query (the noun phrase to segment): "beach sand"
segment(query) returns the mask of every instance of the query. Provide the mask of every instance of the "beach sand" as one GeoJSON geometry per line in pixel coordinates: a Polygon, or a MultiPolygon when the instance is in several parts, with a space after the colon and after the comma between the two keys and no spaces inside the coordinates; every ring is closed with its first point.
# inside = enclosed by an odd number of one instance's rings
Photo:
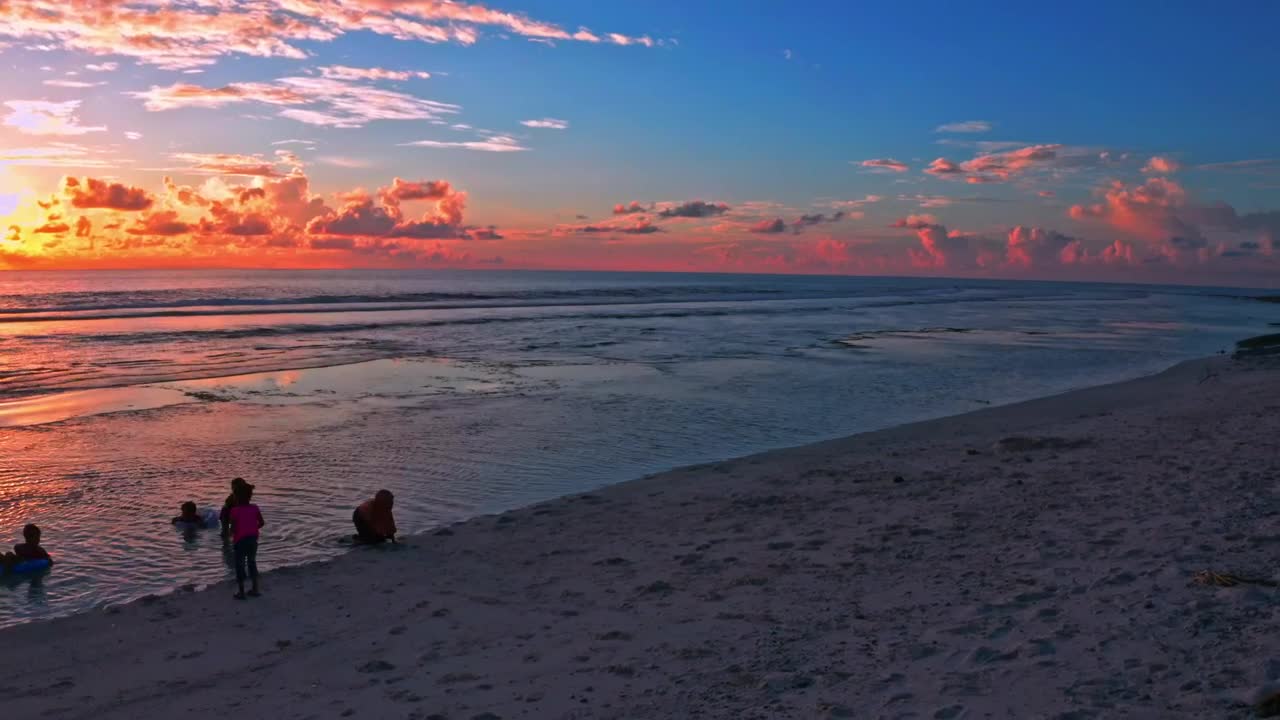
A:
{"type": "Polygon", "coordinates": [[[1158,376],[789,450],[684,469],[453,526],[394,547],[354,552],[331,562],[270,572],[261,599],[236,603],[227,584],[0,631],[0,714],[6,719],[183,717],[340,718],[1224,718],[1253,716],[1252,704],[1280,682],[1280,590],[1263,582],[1226,587],[1195,582],[1196,573],[1209,569],[1264,580],[1280,580],[1280,361],[1217,358],[1182,364],[1158,376]]]}

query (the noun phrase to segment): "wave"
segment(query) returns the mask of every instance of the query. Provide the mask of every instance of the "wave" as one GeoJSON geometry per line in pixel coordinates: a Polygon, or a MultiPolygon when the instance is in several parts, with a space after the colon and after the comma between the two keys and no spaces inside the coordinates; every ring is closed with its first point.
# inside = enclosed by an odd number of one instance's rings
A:
{"type": "MultiPolygon", "coordinates": [[[[747,305],[762,301],[859,301],[858,307],[870,308],[994,301],[1047,301],[1063,297],[1056,293],[1032,294],[1005,289],[937,288],[926,291],[879,287],[836,292],[791,292],[778,289],[687,287],[601,288],[555,291],[525,291],[502,293],[395,293],[383,295],[319,295],[284,298],[234,297],[173,300],[100,301],[95,304],[31,305],[27,307],[5,307],[0,295],[0,324],[124,319],[391,312],[480,309],[531,309],[564,307],[639,306],[663,304],[741,303],[747,305]]],[[[378,326],[394,326],[401,323],[390,321],[378,326]]]]}
{"type": "Polygon", "coordinates": [[[491,305],[600,300],[631,302],[648,299],[670,301],[674,299],[748,299],[789,294],[785,290],[770,288],[707,286],[647,286],[631,288],[530,289],[501,292],[407,292],[270,296],[257,295],[217,296],[198,294],[186,290],[75,292],[14,295],[0,295],[0,318],[57,313],[88,313],[98,311],[161,311],[200,307],[203,315],[227,308],[278,308],[293,306],[372,306],[383,310],[389,305],[412,306],[433,306],[440,303],[491,305]]]}

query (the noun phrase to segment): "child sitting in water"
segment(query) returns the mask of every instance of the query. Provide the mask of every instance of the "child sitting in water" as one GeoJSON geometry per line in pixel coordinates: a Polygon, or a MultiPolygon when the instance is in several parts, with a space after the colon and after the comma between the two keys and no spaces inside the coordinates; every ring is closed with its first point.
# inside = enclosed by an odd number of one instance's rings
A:
{"type": "Polygon", "coordinates": [[[198,509],[195,503],[190,500],[181,504],[181,515],[172,519],[172,524],[203,525],[204,520],[198,513],[198,509]]]}
{"type": "Polygon", "coordinates": [[[5,553],[2,557],[3,566],[8,569],[20,563],[35,560],[46,560],[52,563],[52,559],[45,549],[40,546],[41,532],[40,528],[33,524],[27,524],[22,531],[25,542],[15,545],[12,553],[5,553]]]}

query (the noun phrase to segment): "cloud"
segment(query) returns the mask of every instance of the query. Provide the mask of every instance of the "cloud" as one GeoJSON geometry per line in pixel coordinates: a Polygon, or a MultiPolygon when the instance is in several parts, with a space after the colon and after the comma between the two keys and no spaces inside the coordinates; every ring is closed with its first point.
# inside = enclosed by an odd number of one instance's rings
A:
{"type": "Polygon", "coordinates": [[[134,131],[126,131],[123,133],[127,140],[134,141],[138,140],[144,137],[142,133],[134,131]]]}
{"type": "Polygon", "coordinates": [[[791,49],[785,49],[781,52],[783,52],[783,56],[785,60],[789,61],[793,59],[793,53],[791,49]]]}
{"type": "Polygon", "coordinates": [[[1188,192],[1176,182],[1167,178],[1151,177],[1141,184],[1131,186],[1115,181],[1099,189],[1100,203],[1072,205],[1067,213],[1075,220],[1100,222],[1126,235],[1146,241],[1147,247],[1169,262],[1205,262],[1216,256],[1239,257],[1241,248],[1229,251],[1223,234],[1246,235],[1245,241],[1257,242],[1260,248],[1272,248],[1280,237],[1280,211],[1240,213],[1226,203],[1204,204],[1194,202],[1188,192]]]}
{"type": "Polygon", "coordinates": [[[570,232],[591,234],[598,233],[613,233],[639,235],[644,235],[661,232],[661,228],[653,224],[648,217],[640,217],[627,224],[601,225],[588,225],[569,228],[570,232]]]}
{"type": "Polygon", "coordinates": [[[899,219],[891,226],[914,230],[921,248],[908,248],[908,256],[914,268],[950,271],[971,271],[978,268],[991,269],[1003,264],[1004,250],[1001,243],[983,238],[974,234],[951,230],[938,222],[934,216],[926,214],[918,214],[899,219]]]}
{"type": "Polygon", "coordinates": [[[293,144],[308,145],[315,145],[316,141],[304,139],[285,139],[287,140],[275,141],[271,143],[272,146],[276,146],[293,144]]]}
{"type": "Polygon", "coordinates": [[[326,237],[322,238],[312,238],[309,242],[310,248],[318,250],[351,250],[356,247],[356,243],[355,239],[348,237],[326,237]]]}
{"type": "Polygon", "coordinates": [[[66,224],[59,221],[51,220],[31,231],[37,234],[59,234],[68,232],[71,228],[66,224]]]}
{"type": "Polygon", "coordinates": [[[212,88],[186,83],[175,83],[169,86],[153,86],[144,91],[133,91],[126,94],[143,100],[146,109],[155,113],[186,108],[218,108],[229,104],[254,103],[286,108],[278,112],[279,116],[307,124],[345,128],[358,128],[376,120],[430,120],[460,111],[460,106],[420,98],[401,92],[322,77],[284,77],[270,83],[258,82],[233,83],[220,87],[212,88]]]}
{"type": "Polygon", "coordinates": [[[92,227],[92,223],[88,217],[84,216],[80,216],[77,220],[75,228],[75,236],[79,238],[85,238],[91,236],[92,227]]]}
{"type": "Polygon", "coordinates": [[[875,158],[861,161],[859,164],[863,167],[886,170],[894,172],[905,172],[910,168],[905,163],[891,158],[875,158]]]}
{"type": "Polygon", "coordinates": [[[428,140],[415,141],[401,144],[402,146],[423,147],[442,149],[458,149],[487,152],[519,152],[528,150],[528,148],[520,145],[515,138],[503,135],[494,135],[479,141],[470,141],[452,142],[428,140]]]}
{"type": "Polygon", "coordinates": [[[91,82],[62,79],[47,79],[41,83],[47,86],[78,89],[89,88],[106,84],[103,82],[91,82]]]}
{"type": "Polygon", "coordinates": [[[60,189],[62,197],[66,198],[73,207],[84,209],[108,209],[131,212],[148,210],[154,203],[154,197],[143,189],[93,178],[81,179],[69,176],[63,178],[60,189]]]}
{"type": "Polygon", "coordinates": [[[1268,175],[1280,174],[1280,158],[1257,158],[1241,160],[1202,164],[1193,167],[1197,170],[1245,174],[1268,175]]]}
{"type": "Polygon", "coordinates": [[[38,167],[58,167],[81,168],[103,167],[119,165],[122,161],[106,158],[95,149],[71,143],[55,142],[45,146],[5,149],[0,149],[0,167],[7,165],[38,167]]]}
{"type": "Polygon", "coordinates": [[[193,227],[189,224],[180,220],[176,211],[170,210],[165,210],[147,214],[137,219],[130,227],[126,228],[126,232],[132,235],[161,236],[167,237],[183,235],[192,231],[193,227]]]}
{"type": "Polygon", "coordinates": [[[76,100],[61,102],[52,102],[37,100],[11,100],[4,103],[12,111],[3,118],[3,124],[15,128],[20,132],[32,135],[77,136],[106,130],[106,126],[82,126],[76,113],[82,101],[76,100]]]}
{"type": "Polygon", "coordinates": [[[885,198],[879,195],[869,194],[862,199],[854,200],[834,200],[824,203],[829,207],[833,208],[854,209],[861,208],[869,204],[879,203],[885,198]]]}
{"type": "Polygon", "coordinates": [[[632,201],[628,204],[624,204],[620,203],[615,205],[612,211],[614,215],[632,214],[646,212],[646,207],[637,201],[632,201]]]}
{"type": "Polygon", "coordinates": [[[794,231],[799,232],[802,228],[815,225],[831,223],[837,223],[845,219],[847,213],[843,211],[838,211],[829,215],[821,213],[811,214],[803,214],[791,223],[794,231]]]}
{"type": "Polygon", "coordinates": [[[378,193],[384,204],[398,206],[402,201],[431,200],[437,201],[455,194],[449,182],[440,180],[412,182],[396,177],[390,186],[381,189],[378,193]]]}
{"type": "Polygon", "coordinates": [[[84,66],[87,71],[94,72],[113,72],[118,69],[119,64],[115,62],[106,62],[102,63],[96,64],[91,63],[84,66]]]}
{"type": "Polygon", "coordinates": [[[337,167],[352,169],[371,167],[372,163],[369,160],[340,156],[320,156],[314,159],[320,163],[337,167]]]}
{"type": "Polygon", "coordinates": [[[896,200],[917,203],[921,208],[930,209],[948,207],[958,203],[984,203],[997,202],[996,198],[980,196],[954,196],[931,194],[903,194],[897,196],[896,200]]]}
{"type": "Polygon", "coordinates": [[[1064,262],[1077,263],[1084,259],[1079,255],[1080,241],[1057,232],[1037,227],[1027,227],[1020,225],[1015,227],[1008,233],[1007,260],[1009,264],[1026,268],[1054,265],[1064,262]]]}
{"type": "Polygon", "coordinates": [[[473,240],[501,240],[506,238],[498,232],[497,227],[492,225],[485,228],[474,228],[467,231],[473,240]]]}
{"type": "Polygon", "coordinates": [[[665,208],[657,212],[660,218],[701,218],[721,215],[729,210],[729,205],[722,203],[710,203],[699,200],[693,200],[665,208]]]}
{"type": "Polygon", "coordinates": [[[522,125],[532,128],[551,129],[563,130],[569,127],[568,121],[554,118],[545,118],[541,119],[529,120],[520,121],[522,125]]]}
{"type": "MultiPolygon", "coordinates": [[[[277,162],[265,159],[260,155],[250,155],[219,153],[176,153],[171,155],[174,160],[191,164],[189,171],[219,175],[229,175],[271,177],[279,177],[283,174],[274,168],[277,162]]],[[[297,160],[291,155],[287,157],[297,160]]]]}
{"type": "Polygon", "coordinates": [[[992,125],[989,121],[979,120],[967,120],[969,121],[954,122],[941,125],[934,129],[936,133],[981,133],[988,132],[992,129],[992,125]]]}
{"type": "Polygon", "coordinates": [[[1100,220],[1123,232],[1149,240],[1163,240],[1173,236],[1193,236],[1199,233],[1177,210],[1186,204],[1186,192],[1178,183],[1163,178],[1151,178],[1141,185],[1130,187],[1118,181],[1112,183],[1101,190],[1102,201],[1098,203],[1072,205],[1067,213],[1075,220],[1100,220]]]}
{"type": "Polygon", "coordinates": [[[749,229],[750,232],[756,233],[767,234],[782,233],[786,231],[787,227],[784,221],[780,218],[776,218],[771,220],[762,220],[752,225],[749,229]]]}
{"type": "Polygon", "coordinates": [[[1175,160],[1162,156],[1152,156],[1142,170],[1145,173],[1166,175],[1176,173],[1182,166],[1175,160]]]}
{"type": "Polygon", "coordinates": [[[286,3],[213,1],[124,3],[118,0],[26,0],[0,4],[0,25],[10,37],[44,43],[43,48],[132,58],[140,63],[172,70],[195,70],[215,63],[222,57],[236,55],[304,60],[308,54],[301,44],[328,43],[350,33],[368,32],[408,42],[476,44],[484,27],[527,38],[652,47],[660,43],[646,35],[598,34],[582,28],[572,32],[558,25],[519,14],[467,3],[421,0],[290,0],[286,3]]]}
{"type": "Polygon", "coordinates": [[[306,96],[287,87],[257,82],[230,83],[217,89],[186,83],[177,83],[167,86],[152,86],[146,91],[131,91],[124,94],[143,100],[145,108],[153,113],[192,107],[203,108],[217,108],[229,104],[245,102],[255,102],[274,105],[301,105],[310,101],[306,96]]]}
{"type": "Polygon", "coordinates": [[[374,81],[381,80],[406,81],[413,78],[426,79],[431,77],[430,73],[423,71],[398,71],[379,68],[360,68],[338,65],[318,67],[318,71],[326,78],[351,81],[356,80],[374,81]]]}
{"type": "Polygon", "coordinates": [[[442,239],[470,237],[462,228],[466,194],[454,190],[447,181],[406,181],[396,177],[391,185],[377,190],[377,205],[372,197],[354,193],[340,211],[331,211],[310,221],[306,227],[307,234],[426,239],[442,239]],[[405,219],[401,209],[401,201],[434,200],[434,207],[417,220],[405,219]]]}
{"type": "Polygon", "coordinates": [[[964,170],[958,165],[944,158],[939,157],[933,160],[924,171],[929,174],[937,176],[942,176],[963,174],[964,170]]]}
{"type": "Polygon", "coordinates": [[[946,158],[938,157],[925,169],[926,173],[945,179],[962,180],[971,184],[980,184],[1006,182],[1021,174],[1039,170],[1050,170],[1058,172],[1109,163],[1111,159],[1108,153],[1100,154],[1084,148],[1069,148],[1055,144],[1044,144],[1023,147],[1013,150],[997,152],[984,152],[967,161],[956,163],[946,158]]]}

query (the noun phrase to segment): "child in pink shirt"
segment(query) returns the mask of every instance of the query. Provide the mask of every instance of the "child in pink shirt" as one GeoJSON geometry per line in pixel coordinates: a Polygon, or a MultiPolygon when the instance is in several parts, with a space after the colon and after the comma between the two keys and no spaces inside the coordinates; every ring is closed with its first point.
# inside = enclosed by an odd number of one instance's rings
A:
{"type": "Polygon", "coordinates": [[[260,528],[266,525],[259,507],[251,503],[254,485],[246,483],[237,487],[235,493],[236,505],[230,508],[229,515],[238,590],[234,597],[241,600],[245,599],[244,581],[247,573],[252,583],[248,596],[256,597],[260,596],[256,558],[260,528]]]}

